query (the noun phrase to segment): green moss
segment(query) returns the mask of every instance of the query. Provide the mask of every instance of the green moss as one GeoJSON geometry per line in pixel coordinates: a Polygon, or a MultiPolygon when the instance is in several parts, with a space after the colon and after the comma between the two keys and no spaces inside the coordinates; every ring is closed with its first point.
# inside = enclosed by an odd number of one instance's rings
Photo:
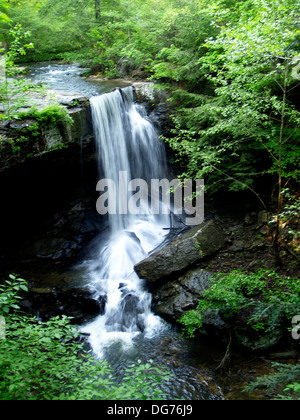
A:
{"type": "MultiPolygon", "coordinates": [[[[42,110],[38,110],[38,108],[34,107],[30,108],[28,111],[20,112],[18,115],[18,119],[22,119],[21,120],[30,118],[36,120],[39,124],[62,123],[67,123],[71,125],[73,124],[73,120],[68,114],[67,110],[63,106],[56,104],[48,106],[42,110]]],[[[32,128],[34,126],[31,126],[31,130],[32,128]]]]}

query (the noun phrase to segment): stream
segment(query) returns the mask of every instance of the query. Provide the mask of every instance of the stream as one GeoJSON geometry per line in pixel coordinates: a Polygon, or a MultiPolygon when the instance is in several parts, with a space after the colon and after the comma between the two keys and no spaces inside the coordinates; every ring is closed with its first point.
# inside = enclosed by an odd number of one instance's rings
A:
{"type": "Polygon", "coordinates": [[[88,71],[90,69],[82,68],[75,64],[66,64],[46,62],[42,62],[30,64],[29,67],[28,75],[34,84],[39,84],[43,83],[45,87],[51,90],[61,90],[79,93],[90,98],[103,93],[109,92],[117,87],[125,87],[130,85],[130,83],[122,80],[96,80],[92,78],[82,77],[81,75],[88,71]]]}
{"type": "MultiPolygon", "coordinates": [[[[114,370],[116,375],[122,377],[122,372],[132,362],[140,360],[145,363],[151,359],[157,364],[161,365],[173,374],[172,379],[163,387],[168,399],[203,400],[218,400],[226,398],[221,385],[215,377],[214,367],[218,365],[226,349],[224,343],[192,341],[182,337],[179,328],[169,324],[151,312],[151,296],[144,283],[134,272],[134,266],[167,239],[169,228],[178,222],[172,215],[119,214],[109,215],[109,229],[96,240],[92,254],[74,268],[81,276],[77,287],[85,287],[92,291],[95,298],[102,298],[106,300],[105,312],[92,320],[79,327],[88,337],[88,342],[97,358],[108,360],[114,370]]],[[[119,172],[125,172],[129,180],[139,178],[147,180],[155,178],[160,179],[168,173],[166,153],[155,129],[147,115],[144,107],[133,102],[133,88],[126,81],[98,81],[80,76],[85,70],[74,64],[38,63],[31,65],[30,78],[35,83],[45,83],[49,89],[75,92],[89,96],[92,111],[96,148],[98,152],[98,164],[99,176],[118,182],[119,172]]],[[[127,198],[120,189],[117,194],[118,200],[118,208],[125,208],[127,198]]],[[[139,207],[148,207],[148,200],[141,198],[139,207]]],[[[234,397],[241,399],[246,397],[237,389],[234,397]]]]}

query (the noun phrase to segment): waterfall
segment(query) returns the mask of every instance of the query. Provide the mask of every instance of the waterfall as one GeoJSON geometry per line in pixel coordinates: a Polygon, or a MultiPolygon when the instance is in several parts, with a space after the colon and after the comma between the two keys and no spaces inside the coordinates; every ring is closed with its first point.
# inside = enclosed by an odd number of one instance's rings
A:
{"type": "MultiPolygon", "coordinates": [[[[88,271],[88,282],[95,295],[105,297],[106,301],[105,313],[83,327],[84,332],[89,333],[89,341],[95,353],[102,357],[105,351],[112,343],[120,342],[123,347],[132,345],[136,336],[142,333],[149,337],[164,326],[163,320],[151,313],[151,295],[145,290],[143,282],[134,271],[134,266],[164,241],[171,223],[169,215],[154,215],[146,211],[142,214],[127,214],[123,210],[109,216],[109,230],[107,238],[102,238],[96,258],[89,262],[88,271]]],[[[117,187],[116,193],[118,210],[127,208],[128,192],[125,185],[119,185],[119,174],[126,173],[129,181],[133,179],[142,179],[149,183],[153,180],[166,176],[167,170],[165,150],[154,127],[148,119],[144,107],[135,103],[133,99],[133,88],[129,87],[90,98],[98,157],[99,177],[112,180],[117,187]]],[[[144,197],[139,204],[142,209],[149,206],[148,197],[144,197]]]]}

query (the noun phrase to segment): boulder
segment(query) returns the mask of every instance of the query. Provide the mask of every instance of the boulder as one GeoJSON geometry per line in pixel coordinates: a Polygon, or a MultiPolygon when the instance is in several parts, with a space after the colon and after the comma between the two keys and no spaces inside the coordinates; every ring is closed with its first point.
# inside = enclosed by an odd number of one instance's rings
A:
{"type": "Polygon", "coordinates": [[[47,91],[45,97],[33,92],[29,95],[27,107],[19,109],[18,111],[28,112],[31,106],[35,107],[40,111],[51,105],[62,105],[67,111],[73,122],[72,124],[64,121],[43,123],[36,121],[34,117],[23,120],[2,121],[0,125],[0,132],[2,139],[0,143],[0,173],[26,162],[32,159],[56,152],[60,152],[62,148],[81,148],[85,146],[93,145],[93,131],[91,119],[91,113],[88,98],[80,94],[71,92],[67,93],[63,91],[47,91]]]}
{"type": "Polygon", "coordinates": [[[222,248],[225,243],[224,233],[216,226],[215,221],[211,221],[195,227],[191,229],[178,238],[173,240],[163,248],[155,252],[149,257],[139,263],[135,266],[135,270],[139,277],[150,282],[154,282],[167,277],[175,273],[179,273],[183,270],[185,270],[205,257],[212,255],[222,248]]]}
{"type": "Polygon", "coordinates": [[[33,253],[39,258],[41,258],[57,260],[64,257],[67,258],[73,257],[78,252],[80,245],[80,241],[70,240],[64,238],[50,237],[46,237],[48,238],[43,238],[37,241],[34,245],[33,253]]]}
{"type": "MultiPolygon", "coordinates": [[[[155,313],[170,322],[176,324],[178,321],[187,311],[196,309],[200,300],[203,299],[203,291],[210,289],[210,279],[213,275],[205,270],[195,268],[162,284],[159,284],[152,293],[152,306],[155,313]]],[[[238,346],[251,351],[265,351],[275,346],[282,340],[284,333],[284,328],[278,328],[272,332],[258,331],[252,328],[250,320],[252,313],[251,308],[241,308],[241,311],[237,314],[225,318],[222,310],[214,309],[208,310],[203,317],[203,325],[199,333],[217,337],[226,340],[228,336],[229,327],[234,336],[234,340],[238,346]]]]}
{"type": "Polygon", "coordinates": [[[60,104],[68,107],[72,107],[79,104],[84,104],[88,101],[88,97],[82,94],[77,92],[73,92],[65,90],[49,90],[49,92],[53,93],[56,99],[60,104]]]}
{"type": "Polygon", "coordinates": [[[113,312],[106,322],[106,325],[108,328],[112,327],[112,331],[118,331],[127,332],[128,330],[133,331],[139,331],[143,332],[145,328],[144,315],[144,310],[143,305],[139,298],[135,295],[129,292],[123,299],[120,304],[117,310],[113,312]]]}
{"type": "Polygon", "coordinates": [[[153,296],[153,308],[156,313],[166,319],[172,322],[176,322],[186,311],[196,308],[199,300],[204,290],[208,289],[210,286],[210,281],[211,273],[201,269],[196,269],[188,271],[188,272],[172,281],[167,282],[160,287],[153,291],[152,298],[153,296]]]}
{"type": "MultiPolygon", "coordinates": [[[[210,272],[202,269],[194,269],[189,271],[175,280],[169,281],[156,289],[153,293],[153,310],[159,315],[170,322],[175,323],[189,310],[196,309],[204,291],[210,288],[210,279],[212,275],[210,272]]],[[[203,319],[203,327],[200,333],[208,334],[209,332],[218,333],[228,330],[229,324],[222,319],[219,310],[210,310],[205,313],[203,319]]]]}
{"type": "Polygon", "coordinates": [[[74,201],[60,211],[55,213],[47,222],[47,230],[42,237],[40,236],[37,240],[27,241],[20,247],[20,253],[23,258],[33,258],[55,260],[74,258],[82,251],[87,244],[106,228],[105,222],[97,212],[94,203],[93,197],[74,201]]]}

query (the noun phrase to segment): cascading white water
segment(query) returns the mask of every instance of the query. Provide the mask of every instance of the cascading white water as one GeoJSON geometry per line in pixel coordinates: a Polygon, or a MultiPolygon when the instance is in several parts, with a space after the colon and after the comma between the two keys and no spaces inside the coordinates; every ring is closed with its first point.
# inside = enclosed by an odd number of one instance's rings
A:
{"type": "MultiPolygon", "coordinates": [[[[124,347],[132,345],[134,337],[142,332],[148,337],[164,325],[161,319],[151,313],[151,295],[144,290],[143,283],[134,271],[134,265],[143,259],[165,239],[167,230],[170,226],[170,215],[132,214],[122,214],[118,213],[109,216],[109,233],[107,239],[101,244],[97,258],[90,262],[88,270],[89,286],[99,296],[106,296],[105,313],[83,327],[83,331],[89,334],[89,341],[94,351],[101,357],[110,345],[118,340],[124,347]]],[[[133,103],[133,89],[129,87],[121,90],[117,90],[110,93],[94,97],[90,100],[99,161],[99,176],[112,180],[118,187],[120,171],[127,172],[128,180],[137,179],[142,179],[149,183],[151,179],[160,179],[166,175],[166,162],[165,151],[152,124],[147,120],[144,107],[133,103]]],[[[128,191],[117,191],[119,209],[127,208],[128,191]]],[[[148,201],[140,202],[140,207],[148,207],[148,201]]]]}

